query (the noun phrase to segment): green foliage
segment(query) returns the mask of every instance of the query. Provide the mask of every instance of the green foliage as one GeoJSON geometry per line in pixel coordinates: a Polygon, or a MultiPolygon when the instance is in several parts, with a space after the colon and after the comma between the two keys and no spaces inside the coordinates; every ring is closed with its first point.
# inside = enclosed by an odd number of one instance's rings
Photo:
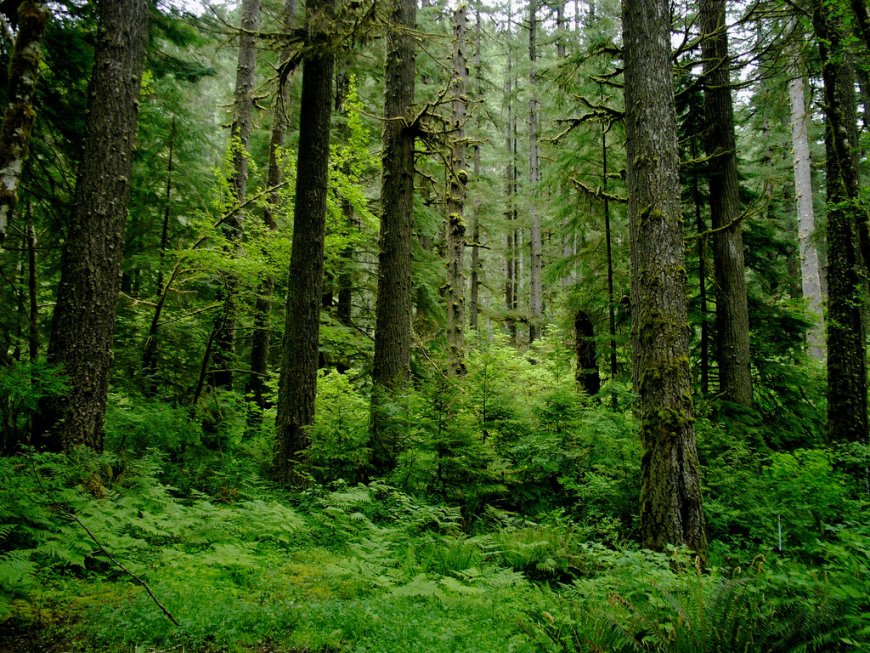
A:
{"type": "Polygon", "coordinates": [[[2,450],[9,453],[29,440],[31,420],[36,415],[41,399],[60,396],[66,392],[68,388],[66,379],[61,370],[49,365],[43,361],[32,363],[18,363],[0,367],[0,429],[3,433],[2,450]]]}

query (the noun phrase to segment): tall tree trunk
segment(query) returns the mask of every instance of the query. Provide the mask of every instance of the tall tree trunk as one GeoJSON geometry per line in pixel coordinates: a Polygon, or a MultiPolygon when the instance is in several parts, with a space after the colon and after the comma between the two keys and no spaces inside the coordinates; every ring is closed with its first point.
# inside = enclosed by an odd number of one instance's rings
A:
{"type": "MultiPolygon", "coordinates": [[[[513,110],[513,54],[510,40],[508,39],[506,69],[504,88],[504,104],[506,113],[505,128],[505,166],[504,171],[505,209],[504,213],[506,233],[505,254],[505,280],[504,295],[507,317],[505,324],[514,342],[516,341],[515,300],[516,279],[515,274],[515,254],[516,244],[514,220],[516,190],[515,185],[515,170],[516,166],[513,142],[514,121],[513,110]]],[[[509,1],[507,20],[510,25],[512,18],[512,7],[509,1]]]]}
{"type": "Polygon", "coordinates": [[[613,258],[611,220],[609,201],[607,192],[608,180],[607,138],[607,127],[602,123],[601,143],[602,155],[602,183],[607,269],[608,307],[609,358],[611,390],[611,408],[615,411],[618,405],[617,393],[615,383],[618,371],[615,310],[613,258]]]}
{"type": "Polygon", "coordinates": [[[804,80],[795,67],[792,72],[794,76],[789,85],[789,92],[791,112],[791,131],[795,195],[796,199],[802,292],[816,321],[807,334],[810,356],[817,360],[824,360],[825,352],[819,260],[814,235],[815,230],[814,219],[811,164],[809,144],[804,80]]]}
{"type": "Polygon", "coordinates": [[[28,278],[29,314],[28,344],[29,360],[32,364],[37,361],[39,348],[38,315],[38,294],[36,247],[36,236],[30,204],[28,202],[27,211],[28,222],[27,227],[28,278]]]}
{"type": "Polygon", "coordinates": [[[539,177],[538,137],[537,133],[539,108],[537,81],[538,77],[537,66],[537,0],[531,0],[529,4],[529,58],[530,62],[529,85],[529,143],[530,225],[530,316],[529,343],[533,342],[541,336],[542,300],[542,244],[541,221],[536,202],[536,195],[539,177]]]}
{"type": "Polygon", "coordinates": [[[385,64],[385,90],[381,193],[382,203],[374,359],[372,373],[373,386],[371,423],[372,435],[372,463],[376,470],[383,470],[393,465],[396,453],[394,444],[383,442],[386,430],[381,409],[382,395],[404,388],[409,383],[412,336],[411,327],[413,300],[412,270],[414,181],[415,177],[414,153],[415,135],[411,125],[415,89],[416,45],[412,31],[416,26],[416,0],[391,0],[391,27],[387,36],[387,56],[385,64]]]}
{"type": "Polygon", "coordinates": [[[467,5],[461,2],[453,16],[454,41],[451,116],[451,164],[449,174],[447,205],[448,218],[447,223],[447,315],[448,321],[447,334],[450,370],[452,374],[460,375],[465,373],[464,352],[465,304],[464,255],[466,227],[464,213],[467,180],[465,133],[464,124],[466,120],[468,75],[466,45],[467,5]]]}
{"type": "Polygon", "coordinates": [[[857,231],[863,221],[866,225],[867,215],[860,199],[860,183],[857,150],[858,144],[853,80],[843,56],[842,29],[839,19],[830,13],[826,3],[820,1],[814,6],[813,23],[819,45],[825,94],[828,268],[828,320],[827,324],[828,384],[828,436],[831,441],[868,441],[866,345],[862,311],[865,300],[866,280],[862,277],[867,263],[858,248],[859,236],[857,231]]]}
{"type": "MultiPolygon", "coordinates": [[[[260,18],[260,0],[242,0],[234,102],[233,119],[230,136],[233,170],[230,179],[231,205],[241,207],[245,200],[248,177],[248,147],[254,103],[253,92],[256,66],[257,36],[260,18]]],[[[215,332],[209,381],[213,387],[232,389],[233,384],[233,371],[235,359],[235,338],[238,307],[238,281],[233,274],[227,274],[224,283],[224,307],[214,326],[215,332]]],[[[242,238],[244,217],[240,207],[224,223],[229,248],[234,256],[242,238]]]]}
{"type": "Polygon", "coordinates": [[[297,458],[310,442],[305,428],[313,422],[317,379],[321,296],[323,288],[324,246],[334,54],[326,45],[330,42],[328,30],[332,24],[335,0],[309,0],[306,13],[306,44],[309,49],[303,64],[297,165],[296,201],[294,209],[294,224],[288,295],[276,421],[277,440],[275,464],[277,480],[286,484],[301,480],[296,473],[297,458]]]}
{"type": "Polygon", "coordinates": [[[11,58],[9,72],[9,103],[6,109],[0,137],[0,244],[5,238],[8,222],[17,204],[20,179],[29,155],[29,144],[36,113],[33,107],[33,100],[36,84],[40,77],[41,47],[49,12],[42,3],[26,0],[18,7],[18,32],[11,58]]]}
{"type": "Polygon", "coordinates": [[[77,177],[74,207],[61,261],[61,275],[47,360],[62,366],[69,380],[69,391],[63,396],[43,402],[35,431],[35,441],[53,450],[68,450],[81,443],[100,452],[103,446],[103,428],[112,351],[112,340],[117,298],[138,111],[138,97],[144,58],[150,4],[144,0],[103,0],[100,4],[100,25],[96,42],[84,146],[77,177]]]}
{"type": "MultiPolygon", "coordinates": [[[[706,224],[702,211],[703,199],[701,195],[699,179],[697,174],[693,174],[691,178],[692,197],[694,210],[696,231],[698,235],[697,242],[699,291],[700,334],[699,353],[700,383],[702,396],[709,396],[709,367],[710,333],[708,318],[707,281],[707,247],[706,224]]],[[[696,160],[698,156],[698,147],[694,135],[691,139],[691,157],[696,160]]]]}
{"type": "Polygon", "coordinates": [[[163,217],[161,233],[156,291],[156,304],[145,342],[142,365],[144,380],[144,391],[148,394],[153,394],[157,392],[158,352],[158,336],[161,313],[165,304],[164,293],[164,268],[166,253],[168,246],[168,232],[171,210],[170,206],[171,201],[174,159],[174,148],[176,133],[176,120],[173,115],[170,134],[163,217]]]}
{"type": "Polygon", "coordinates": [[[735,135],[729,68],[727,28],[725,18],[725,0],[701,0],[702,54],[704,65],[704,98],[706,121],[706,150],[708,156],[711,218],[713,230],[714,273],[716,294],[717,358],[719,373],[720,394],[728,401],[747,406],[752,404],[752,385],[750,367],[748,310],[742,235],[735,135]]]}
{"type": "MultiPolygon", "coordinates": [[[[470,329],[478,331],[479,299],[480,273],[481,269],[480,258],[480,223],[481,203],[479,199],[475,199],[473,206],[471,256],[469,320],[470,329]]],[[[474,94],[476,102],[483,102],[482,89],[481,49],[481,37],[482,33],[480,10],[478,6],[475,10],[476,21],[474,66],[475,70],[475,90],[474,94]]],[[[473,173],[475,181],[479,179],[481,159],[479,143],[474,143],[473,148],[473,173]]],[[[476,122],[477,132],[481,130],[481,114],[479,110],[476,114],[476,122]]]]}
{"type": "Polygon", "coordinates": [[[670,46],[670,6],[668,0],[622,0],[622,14],[625,72],[625,96],[631,254],[633,371],[643,450],[640,533],[642,546],[660,550],[669,545],[685,545],[703,555],[707,547],[701,503],[699,468],[695,444],[689,363],[686,295],[676,125],[670,46]]]}
{"type": "MultiPolygon", "coordinates": [[[[274,279],[267,271],[260,280],[254,310],[254,330],[252,336],[250,360],[250,376],[247,389],[256,405],[262,410],[268,407],[267,394],[267,382],[269,378],[269,363],[271,343],[271,326],[272,296],[274,288],[274,279]]],[[[272,189],[263,210],[263,221],[268,231],[273,233],[278,229],[274,214],[280,203],[278,186],[282,183],[282,170],[278,157],[279,151],[284,145],[289,112],[290,80],[283,80],[276,89],[269,146],[269,162],[267,176],[267,186],[272,189]]],[[[296,0],[286,0],[282,21],[284,30],[288,32],[292,29],[296,10],[296,0]]],[[[280,57],[282,61],[286,60],[292,55],[288,45],[282,50],[280,57]]]]}

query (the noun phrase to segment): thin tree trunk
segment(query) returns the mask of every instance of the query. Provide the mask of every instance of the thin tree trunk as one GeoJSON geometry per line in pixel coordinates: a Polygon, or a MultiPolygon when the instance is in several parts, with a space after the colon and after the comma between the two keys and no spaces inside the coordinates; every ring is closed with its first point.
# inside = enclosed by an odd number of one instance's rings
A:
{"type": "MultiPolygon", "coordinates": [[[[514,342],[516,342],[515,299],[516,280],[515,275],[515,252],[516,248],[514,218],[515,196],[515,155],[513,145],[513,54],[510,39],[507,46],[507,56],[504,95],[504,104],[506,113],[505,128],[505,167],[504,172],[506,237],[504,298],[507,317],[505,324],[514,342]]],[[[512,7],[509,1],[508,6],[508,25],[512,20],[512,7]]]]}
{"type": "Polygon", "coordinates": [[[145,392],[152,395],[157,392],[158,352],[158,340],[159,322],[164,302],[164,268],[166,252],[168,248],[168,230],[171,211],[170,207],[173,175],[174,151],[176,132],[176,120],[173,115],[170,134],[163,218],[161,232],[157,282],[156,287],[156,305],[145,343],[142,366],[145,383],[144,388],[145,392]]]}
{"type": "MultiPolygon", "coordinates": [[[[262,410],[268,408],[267,387],[271,342],[271,327],[272,297],[275,279],[267,271],[259,281],[254,310],[254,323],[250,359],[250,376],[247,390],[251,394],[254,404],[262,410]]],[[[278,157],[279,151],[284,145],[289,112],[290,80],[285,80],[276,90],[269,146],[269,163],[267,177],[268,188],[273,188],[263,209],[263,221],[268,231],[275,232],[277,228],[274,212],[279,208],[280,200],[278,187],[282,180],[282,170],[278,157]]],[[[296,0],[286,0],[282,22],[285,31],[289,32],[293,27],[296,10],[296,0]]],[[[286,60],[292,55],[288,45],[282,50],[280,57],[282,61],[286,60]]]]}
{"type": "Polygon", "coordinates": [[[106,405],[114,323],[135,138],[140,81],[143,67],[150,4],[144,0],[104,0],[100,4],[100,26],[96,42],[84,147],[77,177],[74,208],[61,260],[61,275],[47,360],[62,366],[69,380],[70,389],[66,395],[43,402],[35,429],[36,442],[54,450],[69,450],[80,443],[100,452],[103,446],[103,427],[106,405]]]}
{"type": "Polygon", "coordinates": [[[461,3],[453,15],[454,42],[452,96],[451,105],[451,166],[448,172],[449,178],[447,204],[447,261],[447,314],[448,320],[447,333],[450,373],[460,375],[465,373],[464,352],[465,304],[464,256],[466,227],[464,217],[467,176],[466,166],[465,124],[467,108],[467,81],[468,73],[466,44],[467,4],[461,3]]]}
{"type": "MultiPolygon", "coordinates": [[[[233,116],[230,138],[233,169],[230,179],[231,205],[241,207],[245,200],[248,177],[248,148],[254,104],[253,92],[255,76],[257,47],[257,34],[260,18],[260,0],[241,0],[241,14],[233,116]]],[[[215,325],[215,334],[209,382],[214,387],[231,389],[233,385],[235,354],[235,338],[238,307],[238,279],[231,273],[226,275],[224,282],[224,310],[215,325]]],[[[228,243],[229,255],[235,256],[243,235],[244,216],[240,208],[223,223],[228,243]]]]}
{"type": "Polygon", "coordinates": [[[827,382],[828,406],[827,427],[829,440],[868,442],[866,346],[862,310],[865,300],[866,281],[863,277],[866,263],[858,246],[860,225],[868,219],[860,200],[854,85],[843,55],[842,26],[823,1],[814,6],[813,23],[819,46],[825,95],[828,262],[827,382]]]}
{"type": "Polygon", "coordinates": [[[602,152],[602,176],[603,208],[605,223],[605,235],[607,266],[608,307],[609,356],[611,391],[611,408],[616,412],[618,404],[615,383],[618,371],[616,336],[614,282],[611,219],[609,201],[607,192],[608,178],[607,143],[606,137],[607,128],[602,124],[601,144],[602,152]]]}
{"type": "Polygon", "coordinates": [[[703,555],[707,547],[701,503],[699,468],[695,444],[689,363],[685,275],[675,110],[670,45],[671,14],[669,0],[622,0],[622,14],[625,72],[625,95],[631,253],[633,370],[643,449],[640,524],[641,544],[660,551],[670,545],[684,545],[703,555]]]}
{"type": "MultiPolygon", "coordinates": [[[[293,239],[289,276],[288,295],[276,421],[277,440],[275,466],[277,479],[284,484],[302,481],[296,466],[300,455],[310,442],[305,428],[312,423],[314,417],[319,345],[320,305],[323,287],[324,247],[334,55],[328,48],[311,49],[303,62],[293,239]]],[[[334,0],[310,0],[306,13],[306,35],[308,44],[328,42],[327,31],[332,23],[335,6],[334,0]]]]}
{"type": "Polygon", "coordinates": [[[385,83],[383,149],[383,170],[381,183],[382,213],[380,237],[374,361],[372,371],[373,389],[371,410],[372,450],[372,464],[376,470],[382,471],[392,466],[397,454],[395,442],[385,442],[387,429],[381,409],[386,394],[403,389],[409,383],[412,336],[411,328],[413,301],[412,266],[413,240],[413,208],[415,169],[414,160],[415,135],[410,124],[415,92],[416,46],[412,31],[416,25],[416,0],[391,0],[391,25],[387,37],[387,56],[385,64],[385,83]]]}
{"type": "Polygon", "coordinates": [[[29,146],[32,129],[36,116],[33,106],[33,101],[36,85],[40,77],[41,47],[49,12],[42,3],[26,0],[18,7],[18,32],[10,61],[8,103],[0,136],[0,244],[5,237],[9,219],[12,215],[18,202],[18,190],[20,179],[29,155],[29,146]]]}
{"type": "Polygon", "coordinates": [[[802,293],[815,320],[814,324],[807,333],[810,356],[816,360],[824,360],[825,354],[821,288],[818,253],[815,242],[815,233],[812,186],[812,176],[808,132],[804,79],[794,68],[789,87],[791,114],[791,130],[795,196],[796,200],[802,293]]]}
{"type": "Polygon", "coordinates": [[[706,119],[706,150],[708,156],[711,218],[713,230],[714,272],[716,292],[717,357],[720,393],[728,401],[747,406],[752,404],[752,383],[750,370],[749,325],[742,230],[740,223],[740,205],[733,109],[729,71],[727,28],[725,20],[725,0],[701,0],[702,50],[704,65],[704,99],[706,119]]]}
{"type": "Polygon", "coordinates": [[[530,344],[541,336],[542,303],[542,244],[541,221],[536,202],[536,195],[539,177],[538,137],[537,133],[539,106],[537,83],[537,0],[531,0],[529,6],[529,58],[530,62],[529,85],[530,92],[529,107],[529,177],[531,199],[530,208],[530,264],[530,317],[529,340],[530,344]]]}
{"type": "MultiPolygon", "coordinates": [[[[707,250],[706,223],[703,216],[702,209],[703,200],[697,175],[693,174],[691,178],[692,198],[694,207],[696,231],[698,235],[697,239],[699,291],[700,335],[699,353],[700,383],[702,396],[709,396],[709,368],[710,330],[708,320],[707,277],[707,250]]],[[[693,159],[697,159],[698,155],[696,140],[692,136],[691,141],[691,155],[693,159]]]]}
{"type": "Polygon", "coordinates": [[[29,317],[28,346],[29,354],[29,360],[32,364],[37,361],[39,348],[38,315],[38,285],[37,281],[36,236],[30,204],[28,202],[27,211],[28,220],[27,229],[28,275],[29,317]]]}

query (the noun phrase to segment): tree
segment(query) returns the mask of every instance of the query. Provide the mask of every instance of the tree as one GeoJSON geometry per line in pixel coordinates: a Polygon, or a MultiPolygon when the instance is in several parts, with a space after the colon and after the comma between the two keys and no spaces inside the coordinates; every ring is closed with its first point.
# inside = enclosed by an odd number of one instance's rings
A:
{"type": "Polygon", "coordinates": [[[18,8],[18,32],[10,63],[9,80],[9,100],[0,134],[0,243],[5,238],[8,222],[17,204],[19,182],[29,155],[29,146],[32,128],[36,117],[33,101],[41,60],[40,50],[48,17],[48,10],[40,3],[25,0],[18,8]]]}
{"type": "Polygon", "coordinates": [[[792,70],[793,77],[789,83],[789,90],[794,180],[798,225],[798,234],[802,291],[803,297],[808,301],[810,311],[814,317],[815,322],[807,334],[810,356],[817,360],[825,360],[825,348],[823,326],[821,284],[818,253],[814,238],[815,231],[812,186],[812,178],[805,93],[805,80],[795,65],[792,70]]]}
{"type": "Polygon", "coordinates": [[[688,334],[676,124],[670,50],[670,8],[668,0],[623,0],[622,7],[631,256],[633,373],[642,443],[641,544],[659,550],[670,544],[685,545],[702,554],[707,549],[701,502],[699,467],[695,446],[688,352],[688,334]]]}
{"type": "Polygon", "coordinates": [[[382,212],[380,230],[374,361],[372,371],[373,388],[372,407],[373,459],[375,468],[382,468],[392,463],[385,444],[379,441],[382,431],[379,394],[399,390],[408,383],[410,373],[412,297],[413,209],[415,167],[414,162],[415,135],[411,112],[414,100],[416,60],[416,45],[412,31],[416,26],[416,0],[393,0],[391,7],[391,24],[387,36],[387,52],[385,67],[384,115],[381,192],[382,212]]]}
{"type": "Polygon", "coordinates": [[[321,297],[323,289],[324,247],[332,89],[335,57],[330,47],[330,29],[334,11],[334,0],[311,0],[307,6],[305,52],[302,71],[302,88],[300,104],[296,194],[292,248],[276,422],[277,443],[275,461],[276,477],[285,484],[298,481],[295,464],[297,456],[307,447],[309,439],[305,429],[313,421],[317,378],[321,297]]]}
{"type": "MultiPolygon", "coordinates": [[[[274,288],[274,278],[270,273],[266,272],[260,282],[255,305],[254,322],[250,359],[251,376],[248,385],[248,391],[252,394],[254,403],[262,409],[266,407],[266,383],[269,373],[269,359],[271,335],[269,320],[272,309],[272,295],[274,288]]],[[[286,128],[288,121],[288,109],[290,84],[288,80],[280,81],[276,91],[269,145],[268,160],[267,185],[270,189],[268,200],[263,210],[263,220],[267,229],[274,232],[278,227],[274,215],[280,200],[278,188],[282,180],[282,169],[278,159],[280,150],[284,145],[286,128]]],[[[287,32],[292,28],[296,11],[296,0],[286,0],[284,7],[283,26],[287,32]]],[[[289,45],[281,51],[281,60],[286,61],[291,54],[289,45]]]]}
{"type": "Polygon", "coordinates": [[[454,42],[451,99],[450,164],[448,171],[447,222],[447,319],[447,340],[451,374],[462,375],[465,371],[464,356],[465,302],[464,258],[466,226],[464,216],[467,183],[465,129],[467,106],[468,71],[466,49],[467,4],[462,1],[453,13],[454,42]]]}
{"type": "Polygon", "coordinates": [[[813,27],[818,40],[824,86],[826,127],[825,136],[826,153],[828,270],[827,373],[828,414],[827,427],[829,440],[868,441],[866,344],[862,310],[865,298],[867,258],[862,256],[861,231],[867,224],[867,212],[861,203],[854,87],[843,47],[842,36],[843,27],[836,13],[826,2],[818,1],[813,7],[813,27]]]}
{"type": "Polygon", "coordinates": [[[35,432],[37,442],[51,449],[64,451],[82,443],[100,452],[103,446],[103,423],[107,399],[108,377],[112,356],[112,339],[117,298],[138,110],[138,96],[144,60],[150,4],[144,0],[103,0],[100,4],[100,24],[95,49],[88,117],[82,157],[77,176],[73,213],[63,251],[61,276],[47,360],[61,366],[69,379],[70,392],[44,402],[35,432]]]}
{"type": "MultiPolygon", "coordinates": [[[[230,207],[240,207],[245,202],[248,174],[248,148],[254,104],[253,90],[255,77],[257,46],[257,35],[260,17],[260,0],[242,0],[239,44],[232,123],[230,134],[230,147],[232,159],[232,173],[230,179],[230,207]]],[[[224,306],[215,324],[213,338],[212,368],[209,375],[211,384],[215,387],[231,388],[233,384],[233,363],[235,356],[235,337],[238,308],[237,301],[237,280],[230,274],[226,276],[223,290],[224,306]]],[[[236,208],[224,224],[229,248],[236,249],[241,241],[243,229],[243,214],[240,208],[236,208]]]]}
{"type": "Polygon", "coordinates": [[[540,336],[543,307],[542,292],[542,247],[541,218],[537,208],[534,195],[540,178],[538,148],[538,125],[540,112],[538,92],[537,49],[537,0],[531,0],[529,4],[529,57],[530,63],[529,84],[529,181],[531,188],[532,200],[530,206],[530,265],[530,320],[529,343],[533,342],[540,336]]]}
{"type": "Polygon", "coordinates": [[[752,404],[752,384],[750,370],[749,325],[742,231],[740,223],[740,204],[736,146],[729,68],[727,27],[725,17],[725,0],[701,0],[702,51],[704,71],[704,99],[706,120],[705,141],[708,164],[716,297],[717,357],[721,395],[726,400],[747,406],[752,404]]]}

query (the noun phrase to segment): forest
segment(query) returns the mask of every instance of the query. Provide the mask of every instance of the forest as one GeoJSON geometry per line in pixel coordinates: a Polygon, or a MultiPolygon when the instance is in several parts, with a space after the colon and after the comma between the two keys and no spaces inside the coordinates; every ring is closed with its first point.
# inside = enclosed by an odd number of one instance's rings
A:
{"type": "Polygon", "coordinates": [[[870,10],[863,0],[472,0],[2,0],[0,15],[0,653],[605,652],[870,651],[870,469],[867,370],[870,274],[870,10]]]}

